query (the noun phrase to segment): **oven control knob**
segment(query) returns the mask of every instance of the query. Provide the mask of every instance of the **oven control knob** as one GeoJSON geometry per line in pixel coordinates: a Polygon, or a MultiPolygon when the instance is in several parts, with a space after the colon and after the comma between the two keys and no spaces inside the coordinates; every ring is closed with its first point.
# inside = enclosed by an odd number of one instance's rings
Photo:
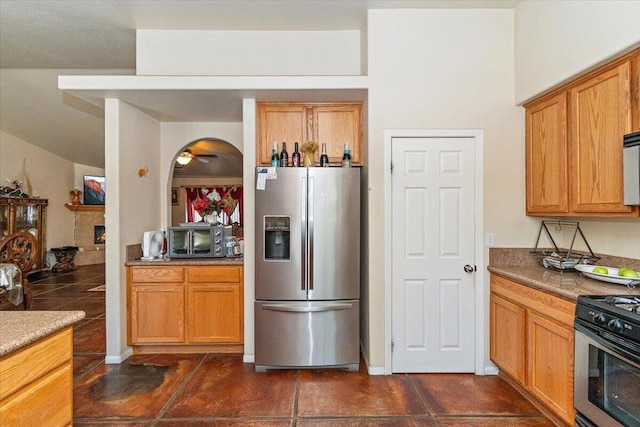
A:
{"type": "Polygon", "coordinates": [[[603,326],[607,323],[606,321],[606,317],[605,315],[601,313],[598,313],[593,316],[593,322],[598,325],[603,326]]]}
{"type": "Polygon", "coordinates": [[[613,319],[607,325],[610,330],[620,333],[623,332],[623,326],[619,319],[613,319]]]}

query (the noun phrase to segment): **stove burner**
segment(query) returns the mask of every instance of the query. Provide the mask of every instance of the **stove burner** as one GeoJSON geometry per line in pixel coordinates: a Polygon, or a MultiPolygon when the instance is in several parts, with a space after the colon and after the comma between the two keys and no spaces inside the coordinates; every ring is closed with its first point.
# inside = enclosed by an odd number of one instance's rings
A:
{"type": "Polygon", "coordinates": [[[608,296],[604,298],[604,302],[611,305],[616,307],[633,313],[640,314],[640,298],[636,297],[608,296]]]}

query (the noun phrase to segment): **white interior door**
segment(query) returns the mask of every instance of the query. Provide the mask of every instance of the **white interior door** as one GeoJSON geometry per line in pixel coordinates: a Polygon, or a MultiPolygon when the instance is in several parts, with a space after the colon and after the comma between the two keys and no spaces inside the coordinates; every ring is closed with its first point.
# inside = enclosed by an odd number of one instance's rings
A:
{"type": "Polygon", "coordinates": [[[475,210],[474,205],[475,174],[474,167],[474,137],[394,137],[391,144],[393,169],[392,178],[392,372],[474,372],[475,353],[474,348],[474,272],[465,272],[465,266],[474,267],[475,210]]]}

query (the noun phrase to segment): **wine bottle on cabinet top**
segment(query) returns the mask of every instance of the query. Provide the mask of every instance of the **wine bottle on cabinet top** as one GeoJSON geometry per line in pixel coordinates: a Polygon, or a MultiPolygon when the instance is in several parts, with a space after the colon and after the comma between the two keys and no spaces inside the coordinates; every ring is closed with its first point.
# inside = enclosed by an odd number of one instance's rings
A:
{"type": "Polygon", "coordinates": [[[282,150],[280,153],[280,167],[287,167],[288,165],[288,154],[286,150],[286,142],[283,142],[282,145],[282,150]]]}
{"type": "Polygon", "coordinates": [[[277,167],[280,165],[280,161],[279,156],[277,150],[277,142],[274,141],[272,151],[271,161],[270,163],[271,167],[277,167]]]}
{"type": "Polygon", "coordinates": [[[323,167],[329,167],[329,161],[328,156],[326,152],[326,145],[324,142],[322,145],[322,150],[320,158],[320,166],[323,167]]]}
{"type": "Polygon", "coordinates": [[[294,146],[294,151],[292,155],[292,165],[293,167],[297,167],[301,166],[301,156],[299,150],[299,143],[295,141],[294,146]]]}
{"type": "Polygon", "coordinates": [[[344,150],[342,162],[342,167],[351,167],[351,155],[349,147],[348,141],[346,141],[344,146],[344,150]]]}

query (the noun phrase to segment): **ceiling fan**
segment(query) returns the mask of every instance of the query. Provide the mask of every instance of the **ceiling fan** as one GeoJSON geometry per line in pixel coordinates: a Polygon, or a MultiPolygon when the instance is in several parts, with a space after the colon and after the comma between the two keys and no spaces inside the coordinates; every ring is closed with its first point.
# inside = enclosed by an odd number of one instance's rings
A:
{"type": "Polygon", "coordinates": [[[211,158],[215,158],[219,157],[215,154],[193,154],[190,149],[184,149],[179,155],[176,159],[176,161],[179,165],[184,166],[188,164],[194,159],[202,163],[209,163],[211,158]]]}

